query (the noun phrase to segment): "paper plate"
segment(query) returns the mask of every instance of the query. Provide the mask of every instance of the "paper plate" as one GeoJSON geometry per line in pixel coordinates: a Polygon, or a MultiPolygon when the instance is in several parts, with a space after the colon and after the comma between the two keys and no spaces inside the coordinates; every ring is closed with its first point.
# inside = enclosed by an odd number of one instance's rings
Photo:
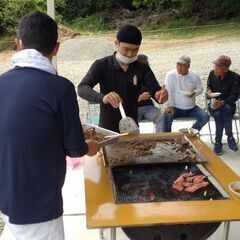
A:
{"type": "Polygon", "coordinates": [[[193,92],[187,91],[178,91],[184,95],[188,96],[192,95],[193,92]]]}
{"type": "Polygon", "coordinates": [[[229,184],[229,188],[236,196],[240,197],[240,181],[235,181],[237,182],[233,182],[229,184]]]}
{"type": "Polygon", "coordinates": [[[184,134],[188,137],[192,137],[196,136],[199,132],[197,129],[191,128],[182,128],[178,130],[180,132],[184,134]]]}
{"type": "Polygon", "coordinates": [[[212,98],[220,96],[222,94],[219,92],[214,92],[210,94],[211,99],[212,98]]]}

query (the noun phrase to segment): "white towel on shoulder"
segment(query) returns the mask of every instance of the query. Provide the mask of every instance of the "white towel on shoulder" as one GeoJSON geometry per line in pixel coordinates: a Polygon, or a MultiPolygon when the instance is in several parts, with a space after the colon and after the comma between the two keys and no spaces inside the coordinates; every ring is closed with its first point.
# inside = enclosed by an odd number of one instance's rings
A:
{"type": "Polygon", "coordinates": [[[43,71],[50,72],[48,73],[56,74],[56,70],[49,59],[41,54],[41,53],[34,49],[24,49],[14,54],[11,59],[13,67],[17,67],[15,66],[22,67],[29,67],[39,69],[43,71]]]}

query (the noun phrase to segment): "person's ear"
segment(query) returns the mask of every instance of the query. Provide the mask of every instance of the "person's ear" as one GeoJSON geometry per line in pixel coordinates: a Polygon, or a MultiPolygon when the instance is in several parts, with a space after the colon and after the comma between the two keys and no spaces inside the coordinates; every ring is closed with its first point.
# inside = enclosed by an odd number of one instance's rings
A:
{"type": "Polygon", "coordinates": [[[56,42],[56,45],[53,51],[53,56],[56,56],[60,46],[60,43],[58,42],[56,42]]]}
{"type": "Polygon", "coordinates": [[[16,49],[17,51],[21,51],[23,48],[22,47],[22,43],[21,39],[17,38],[15,38],[16,49]]]}
{"type": "Polygon", "coordinates": [[[121,43],[117,40],[115,40],[115,45],[117,48],[120,44],[121,43]]]}

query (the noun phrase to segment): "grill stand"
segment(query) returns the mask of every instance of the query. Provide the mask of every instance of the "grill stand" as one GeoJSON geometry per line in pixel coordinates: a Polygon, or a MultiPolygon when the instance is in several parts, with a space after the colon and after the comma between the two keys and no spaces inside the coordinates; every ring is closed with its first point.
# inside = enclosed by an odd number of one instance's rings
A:
{"type": "MultiPolygon", "coordinates": [[[[228,240],[229,238],[230,225],[230,221],[225,221],[224,224],[223,229],[224,227],[223,232],[223,240],[228,240]]],[[[110,240],[116,240],[116,228],[114,227],[115,228],[110,228],[110,240]]],[[[99,228],[100,239],[104,239],[104,234],[103,230],[105,230],[101,228],[100,230],[99,228]]]]}
{"type": "Polygon", "coordinates": [[[228,240],[229,236],[230,226],[230,221],[225,221],[224,224],[224,229],[223,240],[228,240]]]}
{"type": "Polygon", "coordinates": [[[104,239],[104,229],[102,228],[100,228],[99,231],[100,238],[101,240],[104,239]]]}

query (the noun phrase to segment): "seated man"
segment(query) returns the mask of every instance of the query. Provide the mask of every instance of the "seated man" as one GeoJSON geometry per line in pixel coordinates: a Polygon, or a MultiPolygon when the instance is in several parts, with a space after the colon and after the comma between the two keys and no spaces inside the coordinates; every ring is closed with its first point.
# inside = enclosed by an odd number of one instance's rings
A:
{"type": "MultiPolygon", "coordinates": [[[[146,87],[145,88],[143,84],[138,100],[138,121],[145,119],[152,121],[154,125],[156,134],[157,133],[164,131],[163,130],[164,117],[159,108],[155,107],[151,99],[151,96],[146,87]]],[[[138,61],[147,64],[149,64],[147,56],[143,54],[139,54],[138,57],[138,61]]]]}
{"type": "Polygon", "coordinates": [[[214,117],[216,128],[216,135],[215,139],[214,152],[218,155],[222,155],[222,142],[223,130],[225,127],[229,149],[233,151],[237,151],[238,147],[233,136],[232,129],[232,119],[235,113],[236,106],[235,102],[239,99],[239,86],[240,76],[236,73],[229,70],[231,63],[231,59],[227,56],[223,55],[213,62],[215,64],[214,69],[210,72],[207,83],[208,96],[211,97],[211,92],[220,92],[221,94],[219,97],[211,100],[211,104],[209,106],[209,110],[210,114],[214,117]]]}
{"type": "Polygon", "coordinates": [[[191,60],[188,56],[182,56],[177,60],[176,71],[175,69],[167,73],[165,81],[166,88],[169,95],[165,117],[165,132],[171,132],[171,128],[173,119],[179,117],[192,117],[196,119],[196,121],[192,127],[200,131],[204,125],[208,122],[209,119],[208,114],[195,104],[196,95],[197,96],[201,94],[203,90],[202,84],[199,76],[193,71],[189,69],[191,60]]]}

